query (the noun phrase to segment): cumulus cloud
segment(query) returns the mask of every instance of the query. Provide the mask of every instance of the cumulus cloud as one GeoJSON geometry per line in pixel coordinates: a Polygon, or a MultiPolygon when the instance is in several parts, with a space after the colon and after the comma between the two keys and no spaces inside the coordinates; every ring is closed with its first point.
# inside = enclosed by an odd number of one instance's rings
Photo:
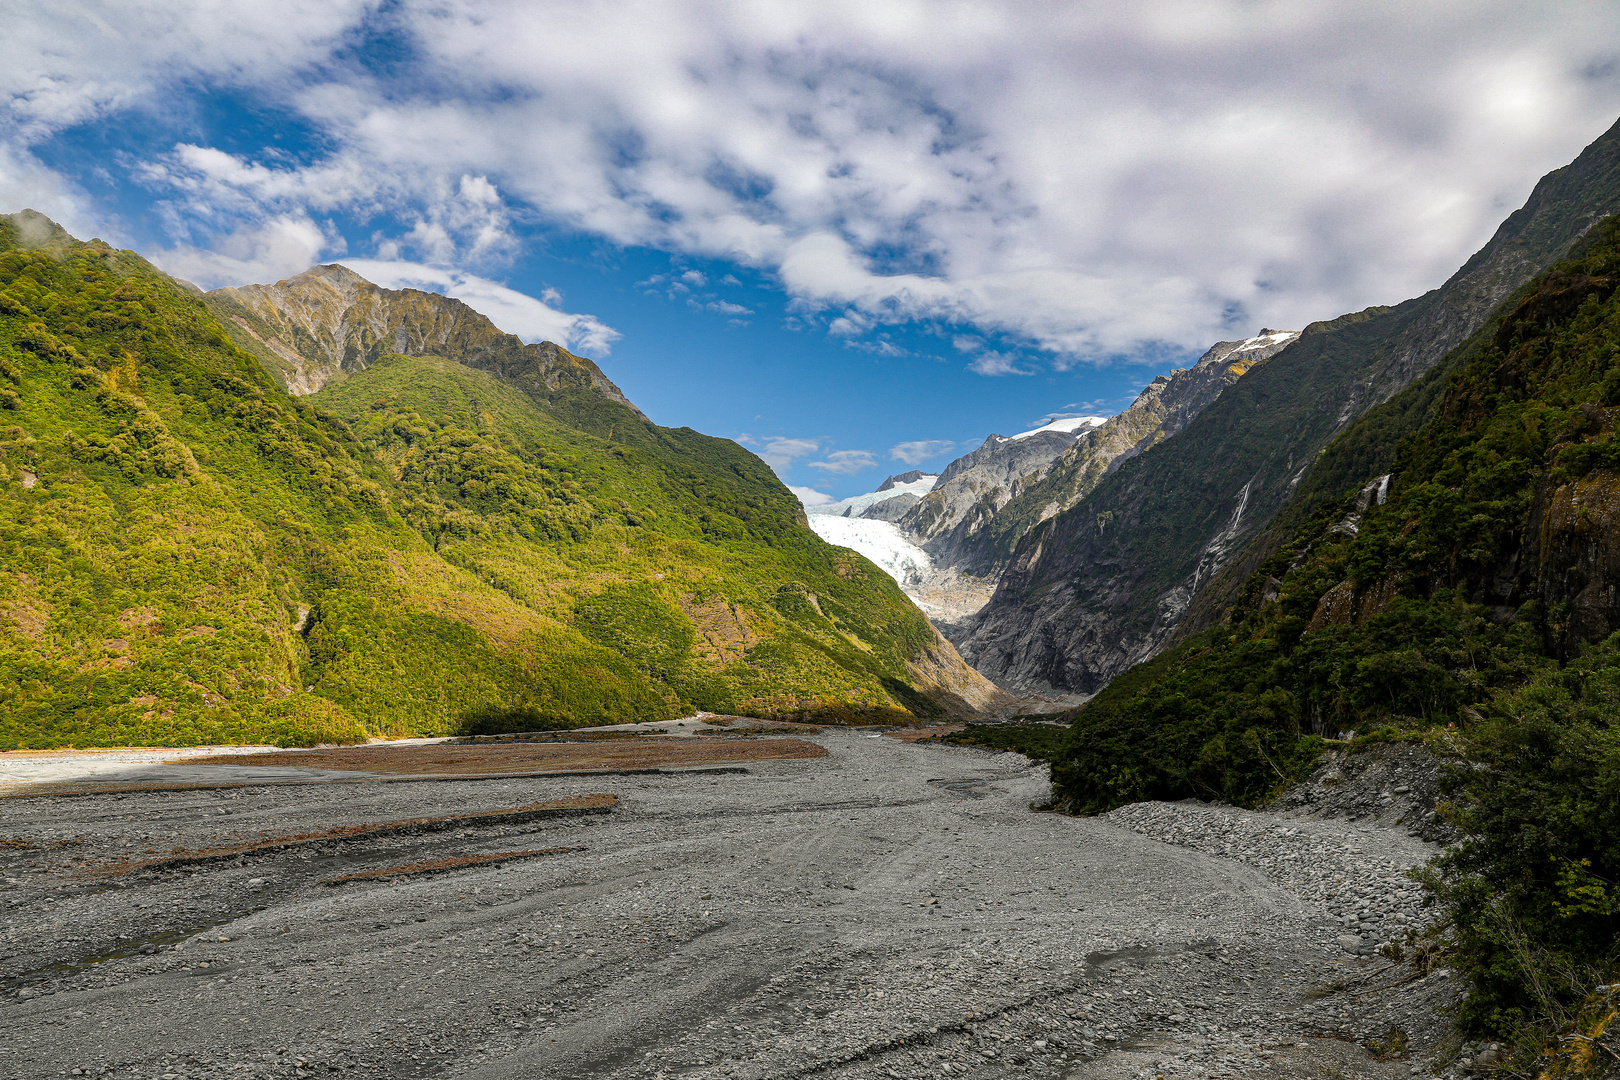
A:
{"type": "Polygon", "coordinates": [[[969,370],[981,375],[993,376],[1006,375],[1033,375],[1035,371],[1019,366],[1018,358],[998,351],[988,350],[979,354],[967,365],[969,370]]]}
{"type": "MultiPolygon", "coordinates": [[[[363,221],[385,214],[405,227],[375,241],[379,257],[470,269],[511,257],[519,219],[695,258],[732,260],[765,271],[834,333],[856,340],[888,324],[929,319],[1029,342],[1055,367],[1156,348],[1196,348],[1263,324],[1290,327],[1438,285],[1521,202],[1539,175],[1566,162],[1620,112],[1619,7],[1591,0],[1536,7],[1513,0],[1419,0],[1312,6],[1193,0],[1093,6],[845,0],[629,0],[613,5],[487,0],[290,0],[262,10],[220,0],[120,4],[82,0],[11,12],[0,48],[0,125],[16,154],[64,128],[202,86],[235,88],[315,129],[324,157],[288,163],[186,143],[141,173],[172,202],[180,248],[216,251],[218,269],[273,264],[274,228],[336,214],[363,221]],[[408,44],[409,64],[358,68],[352,56],[382,34],[408,44]]],[[[1028,369],[973,346],[973,370],[998,375],[1028,369]]],[[[686,270],[659,284],[672,293],[706,287],[708,274],[686,270]]]]}
{"type": "MultiPolygon", "coordinates": [[[[591,315],[566,313],[546,302],[476,275],[403,261],[346,259],[343,264],[367,279],[386,288],[412,288],[440,293],[460,300],[490,319],[498,328],[531,342],[550,340],[580,354],[599,357],[608,355],[621,334],[591,315]]],[[[552,289],[545,295],[554,303],[560,299],[552,289]]]]}
{"type": "Polygon", "coordinates": [[[794,462],[817,452],[820,448],[820,441],[815,439],[783,437],[774,437],[759,439],[746,435],[740,435],[737,442],[758,447],[754,452],[779,474],[791,467],[794,462]]]}
{"type": "Polygon", "coordinates": [[[97,218],[88,199],[69,181],[24,150],[0,143],[0,213],[10,213],[25,209],[33,209],[55,220],[72,234],[84,238],[99,235],[112,241],[97,218]]]}
{"type": "Polygon", "coordinates": [[[181,245],[156,254],[153,261],[167,272],[192,281],[205,288],[232,285],[274,282],[301,272],[330,254],[341,254],[345,246],[340,236],[331,235],[305,214],[287,214],[256,224],[243,224],[208,247],[181,245]]]}
{"type": "Polygon", "coordinates": [[[956,442],[945,440],[919,440],[898,443],[889,450],[890,459],[900,461],[909,465],[916,466],[946,453],[956,448],[956,442]]]}
{"type": "Polygon", "coordinates": [[[800,499],[801,503],[806,507],[825,505],[835,501],[830,494],[808,487],[789,485],[789,490],[800,499]]]}
{"type": "Polygon", "coordinates": [[[273,5],[246,5],[230,0],[81,0],[33,6],[8,12],[5,35],[0,35],[0,91],[10,104],[0,125],[29,141],[67,126],[93,120],[113,110],[151,103],[178,83],[204,79],[263,89],[280,89],[287,79],[342,45],[360,22],[378,6],[377,0],[284,0],[273,5]]]}
{"type": "Polygon", "coordinates": [[[873,467],[877,460],[873,453],[863,450],[839,450],[826,455],[826,460],[808,462],[809,466],[833,475],[850,475],[873,467]]]}

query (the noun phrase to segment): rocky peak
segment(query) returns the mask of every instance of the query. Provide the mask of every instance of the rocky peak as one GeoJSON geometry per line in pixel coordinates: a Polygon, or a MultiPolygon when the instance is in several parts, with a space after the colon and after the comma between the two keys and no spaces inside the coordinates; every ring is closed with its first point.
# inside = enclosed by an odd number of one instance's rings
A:
{"type": "Polygon", "coordinates": [[[268,371],[293,394],[312,394],[342,372],[363,370],[383,354],[435,355],[501,375],[539,397],[548,398],[569,386],[590,391],[642,414],[590,360],[576,356],[552,342],[529,344],[498,329],[488,318],[457,299],[413,289],[385,290],[341,264],[324,264],[273,284],[223,288],[207,293],[204,298],[239,346],[257,356],[268,371]]]}
{"type": "Polygon", "coordinates": [[[890,490],[900,485],[915,483],[917,481],[928,475],[921,470],[915,469],[904,473],[888,476],[876,490],[880,492],[890,490]]]}

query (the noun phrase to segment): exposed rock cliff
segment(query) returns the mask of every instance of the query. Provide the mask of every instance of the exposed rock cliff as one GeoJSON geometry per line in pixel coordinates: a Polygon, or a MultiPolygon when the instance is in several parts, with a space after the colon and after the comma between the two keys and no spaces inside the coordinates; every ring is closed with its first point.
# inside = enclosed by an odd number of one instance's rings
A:
{"type": "Polygon", "coordinates": [[[1033,528],[1022,538],[993,598],[958,645],[971,662],[1002,685],[1021,690],[1091,691],[1162,646],[1199,589],[1275,517],[1324,446],[1364,411],[1402,389],[1475,331],[1498,303],[1563,255],[1594,222],[1620,208],[1620,125],[1615,125],[1570,165],[1543,178],[1523,208],[1507,219],[1490,242],[1439,289],[1393,308],[1375,308],[1310,327],[1275,359],[1236,383],[1194,418],[1180,435],[1122,464],[1076,505],[1033,528]]]}
{"type": "Polygon", "coordinates": [[[1060,448],[1056,458],[1033,466],[1004,486],[995,485],[995,472],[971,462],[981,454],[993,461],[1006,456],[1007,440],[992,443],[946,468],[937,487],[902,521],[942,567],[993,582],[1011,558],[1016,545],[1029,529],[1076,504],[1119,464],[1180,431],[1233,382],[1298,339],[1298,332],[1263,329],[1254,338],[1214,344],[1192,367],[1154,378],[1128,409],[1100,424],[1077,431],[1070,445],[1047,441],[1030,447],[1024,456],[1033,463],[1036,454],[1052,446],[1060,448]],[[975,489],[984,493],[974,502],[975,489]]]}
{"type": "MultiPolygon", "coordinates": [[[[1052,425],[1010,437],[990,434],[977,449],[948,464],[931,490],[901,519],[902,528],[945,565],[959,566],[958,552],[964,549],[964,540],[975,535],[993,520],[998,511],[1028,486],[1043,477],[1055,461],[1102,422],[1101,418],[1087,418],[1073,423],[1052,425]]],[[[985,576],[991,567],[960,567],[985,576]]]]}
{"type": "Polygon", "coordinates": [[[599,395],[642,414],[596,366],[548,341],[532,345],[499,330],[488,318],[454,298],[415,290],[391,290],[377,286],[340,264],[320,265],[276,284],[221,288],[205,294],[205,300],[237,343],[252,354],[294,395],[312,394],[343,374],[364,369],[384,354],[438,355],[500,376],[543,398],[567,387],[594,389],[599,395]]]}

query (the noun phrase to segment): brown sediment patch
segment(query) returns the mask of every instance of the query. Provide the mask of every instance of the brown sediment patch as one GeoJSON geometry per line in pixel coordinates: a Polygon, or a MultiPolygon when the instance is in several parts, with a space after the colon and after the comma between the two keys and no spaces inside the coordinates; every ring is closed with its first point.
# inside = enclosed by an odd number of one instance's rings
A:
{"type": "Polygon", "coordinates": [[[916,728],[911,728],[883,733],[888,737],[904,742],[911,742],[935,738],[965,730],[967,724],[948,724],[916,728]]]}
{"type": "Polygon", "coordinates": [[[239,844],[192,850],[178,848],[165,855],[137,861],[123,861],[101,869],[101,873],[115,876],[280,852],[310,846],[454,828],[505,825],[546,818],[607,813],[619,802],[615,795],[600,793],[468,814],[364,824],[244,842],[239,844]]]}
{"type": "Polygon", "coordinates": [[[793,738],[774,739],[661,737],[645,736],[622,740],[561,743],[442,744],[402,746],[377,745],[210,757],[206,761],[190,760],[188,764],[214,766],[277,766],[396,775],[464,776],[469,775],[519,775],[556,772],[637,770],[741,762],[824,757],[828,751],[816,744],[793,738]]]}
{"type": "Polygon", "coordinates": [[[444,872],[469,866],[487,865],[535,857],[587,850],[584,846],[577,845],[533,850],[491,853],[418,862],[355,873],[323,880],[322,884],[332,886],[354,881],[395,878],[444,872]]]}
{"type": "Polygon", "coordinates": [[[680,598],[680,606],[698,631],[700,639],[693,649],[694,658],[719,669],[743,657],[759,638],[752,625],[752,619],[747,609],[717,596],[702,600],[689,592],[680,598]]]}
{"type": "Polygon", "coordinates": [[[824,730],[822,725],[811,724],[751,717],[719,714],[710,714],[700,717],[702,723],[725,728],[725,732],[697,731],[703,735],[764,734],[819,734],[824,730]]]}

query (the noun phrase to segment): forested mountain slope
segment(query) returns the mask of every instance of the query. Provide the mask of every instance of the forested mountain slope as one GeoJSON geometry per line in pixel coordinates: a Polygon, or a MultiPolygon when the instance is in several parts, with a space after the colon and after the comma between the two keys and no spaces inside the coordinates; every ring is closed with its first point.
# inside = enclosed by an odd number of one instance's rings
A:
{"type": "Polygon", "coordinates": [[[319,400],[291,398],[227,333],[208,305],[131,253],[73,240],[46,219],[30,212],[0,218],[0,746],[334,739],[642,719],[697,709],[852,718],[926,716],[995,697],[881,571],[806,530],[798,503],[760,460],[731,442],[649,424],[586,359],[508,338],[458,302],[403,290],[374,311],[389,328],[452,327],[452,333],[388,338],[385,346],[462,351],[465,359],[399,356],[380,346],[333,378],[319,400]],[[422,319],[394,318],[407,305],[422,319]]]}
{"type": "MultiPolygon", "coordinates": [[[[1584,994],[1613,974],[1620,929],[1610,892],[1620,876],[1620,726],[1620,254],[1620,221],[1610,220],[1563,263],[1511,299],[1442,385],[1431,418],[1389,450],[1392,474],[1368,478],[1359,493],[1318,506],[1246,581],[1228,620],[1120,676],[1081,710],[1053,764],[1060,797],[1081,810],[1146,799],[1215,798],[1250,804],[1315,760],[1322,735],[1427,732],[1472,763],[1456,772],[1450,811],[1467,838],[1438,865],[1430,884],[1449,916],[1450,942],[1474,989],[1461,1018],[1469,1029],[1540,1039],[1543,1025],[1573,1016],[1584,994]]],[[[1404,393],[1422,400],[1432,389],[1415,385],[1404,393]]],[[[1374,439],[1355,427],[1345,437],[1374,439]]]]}
{"type": "MultiPolygon", "coordinates": [[[[1411,383],[1478,329],[1495,306],[1564,254],[1595,221],[1620,208],[1620,130],[1618,125],[1593,143],[1574,163],[1543,178],[1523,208],[1507,219],[1490,242],[1439,289],[1393,308],[1376,308],[1308,327],[1299,340],[1228,388],[1178,435],[1128,461],[1074,507],[1030,529],[1021,541],[995,595],[960,644],[966,658],[1009,689],[1091,691],[1157,650],[1172,633],[1198,591],[1278,514],[1326,445],[1362,413],[1411,383]]],[[[1335,479],[1308,487],[1313,498],[1338,496],[1335,479]]]]}

